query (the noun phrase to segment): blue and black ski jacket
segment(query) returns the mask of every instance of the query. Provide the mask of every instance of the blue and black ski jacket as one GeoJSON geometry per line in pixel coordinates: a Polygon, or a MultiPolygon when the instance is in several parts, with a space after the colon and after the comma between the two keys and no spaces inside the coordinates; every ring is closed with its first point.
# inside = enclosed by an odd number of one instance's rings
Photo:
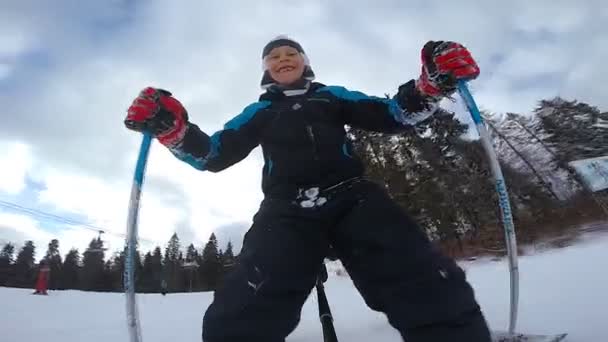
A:
{"type": "Polygon", "coordinates": [[[437,106],[427,101],[416,92],[413,80],[400,86],[397,94],[392,98],[383,98],[371,96],[339,86],[327,86],[320,83],[312,83],[306,93],[288,96],[284,92],[269,90],[260,96],[259,101],[249,105],[238,115],[226,123],[222,129],[209,136],[191,122],[182,144],[171,151],[175,156],[200,170],[219,172],[244,159],[256,146],[261,145],[265,162],[262,180],[262,190],[266,196],[292,195],[297,189],[315,187],[324,188],[351,178],[362,176],[364,169],[360,160],[355,154],[347,137],[345,126],[384,133],[399,133],[426,119],[433,113],[437,106]]]}

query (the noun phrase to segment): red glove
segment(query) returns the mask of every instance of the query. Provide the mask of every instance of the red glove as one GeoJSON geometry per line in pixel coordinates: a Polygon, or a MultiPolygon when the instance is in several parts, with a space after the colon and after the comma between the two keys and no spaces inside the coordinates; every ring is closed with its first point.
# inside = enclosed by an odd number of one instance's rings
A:
{"type": "Polygon", "coordinates": [[[458,80],[469,80],[477,78],[480,72],[480,69],[468,50],[461,44],[449,41],[429,41],[424,46],[421,52],[422,67],[420,76],[416,82],[416,87],[421,94],[426,96],[438,98],[451,95],[456,89],[458,80]]]}
{"type": "Polygon", "coordinates": [[[166,90],[147,87],[141,91],[139,95],[132,103],[127,112],[127,116],[124,123],[127,128],[136,131],[150,133],[156,137],[162,145],[173,147],[177,145],[182,141],[188,126],[188,116],[187,112],[180,102],[171,96],[172,94],[166,90]]]}

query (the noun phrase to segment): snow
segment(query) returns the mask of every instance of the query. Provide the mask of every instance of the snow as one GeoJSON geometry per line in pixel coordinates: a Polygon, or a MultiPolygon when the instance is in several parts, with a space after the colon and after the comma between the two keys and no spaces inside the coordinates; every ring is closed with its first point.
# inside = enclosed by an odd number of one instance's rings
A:
{"type": "Polygon", "coordinates": [[[598,119],[597,122],[592,126],[599,128],[608,128],[608,120],[598,119]]]}
{"type": "MultiPolygon", "coordinates": [[[[546,334],[568,332],[569,336],[565,341],[578,342],[608,341],[608,328],[605,321],[608,296],[606,289],[608,282],[607,234],[595,232],[585,235],[574,245],[558,249],[546,250],[519,258],[521,283],[518,331],[523,333],[546,334]]],[[[0,325],[3,341],[32,341],[91,342],[128,341],[124,295],[116,293],[95,293],[76,291],[51,291],[49,296],[35,296],[27,289],[0,288],[0,302],[4,308],[0,312],[0,325]]],[[[163,341],[201,341],[201,322],[204,311],[212,298],[212,293],[188,294],[146,294],[137,296],[144,342],[163,341]]],[[[401,339],[382,315],[367,308],[347,277],[334,274],[340,268],[332,265],[326,290],[334,316],[336,329],[340,341],[358,342],[369,341],[397,342],[401,339]]],[[[480,259],[461,263],[477,292],[477,296],[493,329],[505,330],[508,325],[509,290],[506,260],[480,259]]],[[[302,321],[296,331],[288,338],[288,342],[305,342],[322,341],[321,329],[318,319],[316,296],[314,292],[303,308],[302,321]]]]}

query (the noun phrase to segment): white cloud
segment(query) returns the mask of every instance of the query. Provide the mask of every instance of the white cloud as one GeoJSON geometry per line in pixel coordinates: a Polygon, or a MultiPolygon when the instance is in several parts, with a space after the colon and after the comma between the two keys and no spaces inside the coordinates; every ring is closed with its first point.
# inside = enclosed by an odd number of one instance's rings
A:
{"type": "MultiPolygon", "coordinates": [[[[143,86],[156,85],[172,91],[187,107],[191,120],[210,134],[259,96],[261,47],[272,37],[285,33],[302,42],[320,82],[343,85],[377,95],[394,92],[400,83],[418,75],[420,46],[428,39],[455,39],[470,47],[482,67],[482,76],[471,85],[480,106],[493,111],[530,111],[539,99],[559,95],[578,98],[607,108],[608,100],[604,95],[605,61],[608,57],[608,32],[604,27],[608,14],[601,1],[593,0],[575,4],[567,1],[462,1],[455,3],[429,1],[419,4],[390,0],[371,3],[367,1],[302,2],[290,3],[274,0],[261,2],[226,1],[222,4],[187,0],[167,6],[166,2],[95,2],[75,6],[69,2],[32,6],[15,2],[4,5],[0,17],[0,103],[2,119],[0,137],[12,147],[19,140],[27,153],[2,149],[0,163],[12,166],[1,170],[0,190],[17,195],[23,188],[25,174],[46,185],[39,202],[88,217],[93,223],[124,233],[129,194],[140,136],[125,129],[122,123],[127,106],[143,86]]],[[[260,185],[262,158],[257,148],[248,159],[219,174],[200,172],[179,161],[155,142],[151,152],[141,210],[141,236],[163,244],[173,231],[191,227],[191,236],[202,244],[215,228],[236,226],[245,228],[262,200],[260,185]]],[[[70,236],[80,239],[74,230],[70,236]]],[[[113,244],[121,245],[120,237],[113,244]]]]}
{"type": "Polygon", "coordinates": [[[26,174],[28,170],[32,165],[31,154],[29,148],[25,144],[16,142],[4,143],[0,142],[0,151],[4,151],[0,155],[0,191],[10,194],[17,194],[25,188],[26,184],[26,174]]]}
{"type": "MultiPolygon", "coordinates": [[[[54,205],[57,210],[79,214],[88,218],[90,224],[96,227],[103,228],[110,234],[125,234],[130,195],[131,184],[127,182],[110,182],[80,174],[72,174],[57,170],[46,170],[42,181],[46,184],[46,188],[40,192],[39,200],[40,204],[54,205]]],[[[141,202],[139,226],[139,236],[143,239],[161,244],[167,240],[176,228],[176,223],[184,219],[185,211],[164,201],[164,197],[157,193],[144,191],[141,202]]]]}
{"type": "Polygon", "coordinates": [[[50,233],[40,228],[38,222],[27,216],[23,215],[0,212],[0,236],[3,241],[0,242],[9,242],[14,243],[17,248],[16,249],[15,258],[18,251],[26,240],[32,240],[36,246],[35,257],[38,261],[43,256],[46,251],[46,246],[54,236],[50,233]]]}

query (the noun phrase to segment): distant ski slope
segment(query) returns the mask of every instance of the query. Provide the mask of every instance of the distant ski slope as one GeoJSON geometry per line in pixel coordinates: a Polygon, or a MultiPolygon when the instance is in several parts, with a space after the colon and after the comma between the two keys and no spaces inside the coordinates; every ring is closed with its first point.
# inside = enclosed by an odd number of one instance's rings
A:
{"type": "MultiPolygon", "coordinates": [[[[608,341],[608,328],[606,321],[608,271],[608,234],[594,233],[587,236],[582,243],[568,248],[546,251],[541,254],[521,257],[521,298],[518,331],[523,333],[544,334],[567,332],[569,337],[563,342],[589,342],[608,341]]],[[[3,341],[29,341],[92,342],[127,341],[124,295],[115,293],[93,293],[77,291],[51,291],[49,296],[33,296],[30,290],[5,288],[0,288],[0,323],[3,341]]],[[[212,293],[172,294],[165,296],[150,294],[138,296],[144,342],[187,341],[201,341],[201,324],[203,313],[212,298],[212,293]]],[[[341,341],[350,342],[378,341],[387,342],[400,342],[400,336],[387,324],[383,315],[369,311],[347,277],[332,275],[325,287],[334,313],[337,333],[341,341]]],[[[505,261],[497,262],[483,259],[462,264],[476,289],[478,297],[493,329],[505,330],[508,325],[508,275],[505,261]]],[[[322,342],[321,331],[317,315],[316,297],[313,293],[304,308],[301,324],[287,341],[294,342],[322,342]]]]}

